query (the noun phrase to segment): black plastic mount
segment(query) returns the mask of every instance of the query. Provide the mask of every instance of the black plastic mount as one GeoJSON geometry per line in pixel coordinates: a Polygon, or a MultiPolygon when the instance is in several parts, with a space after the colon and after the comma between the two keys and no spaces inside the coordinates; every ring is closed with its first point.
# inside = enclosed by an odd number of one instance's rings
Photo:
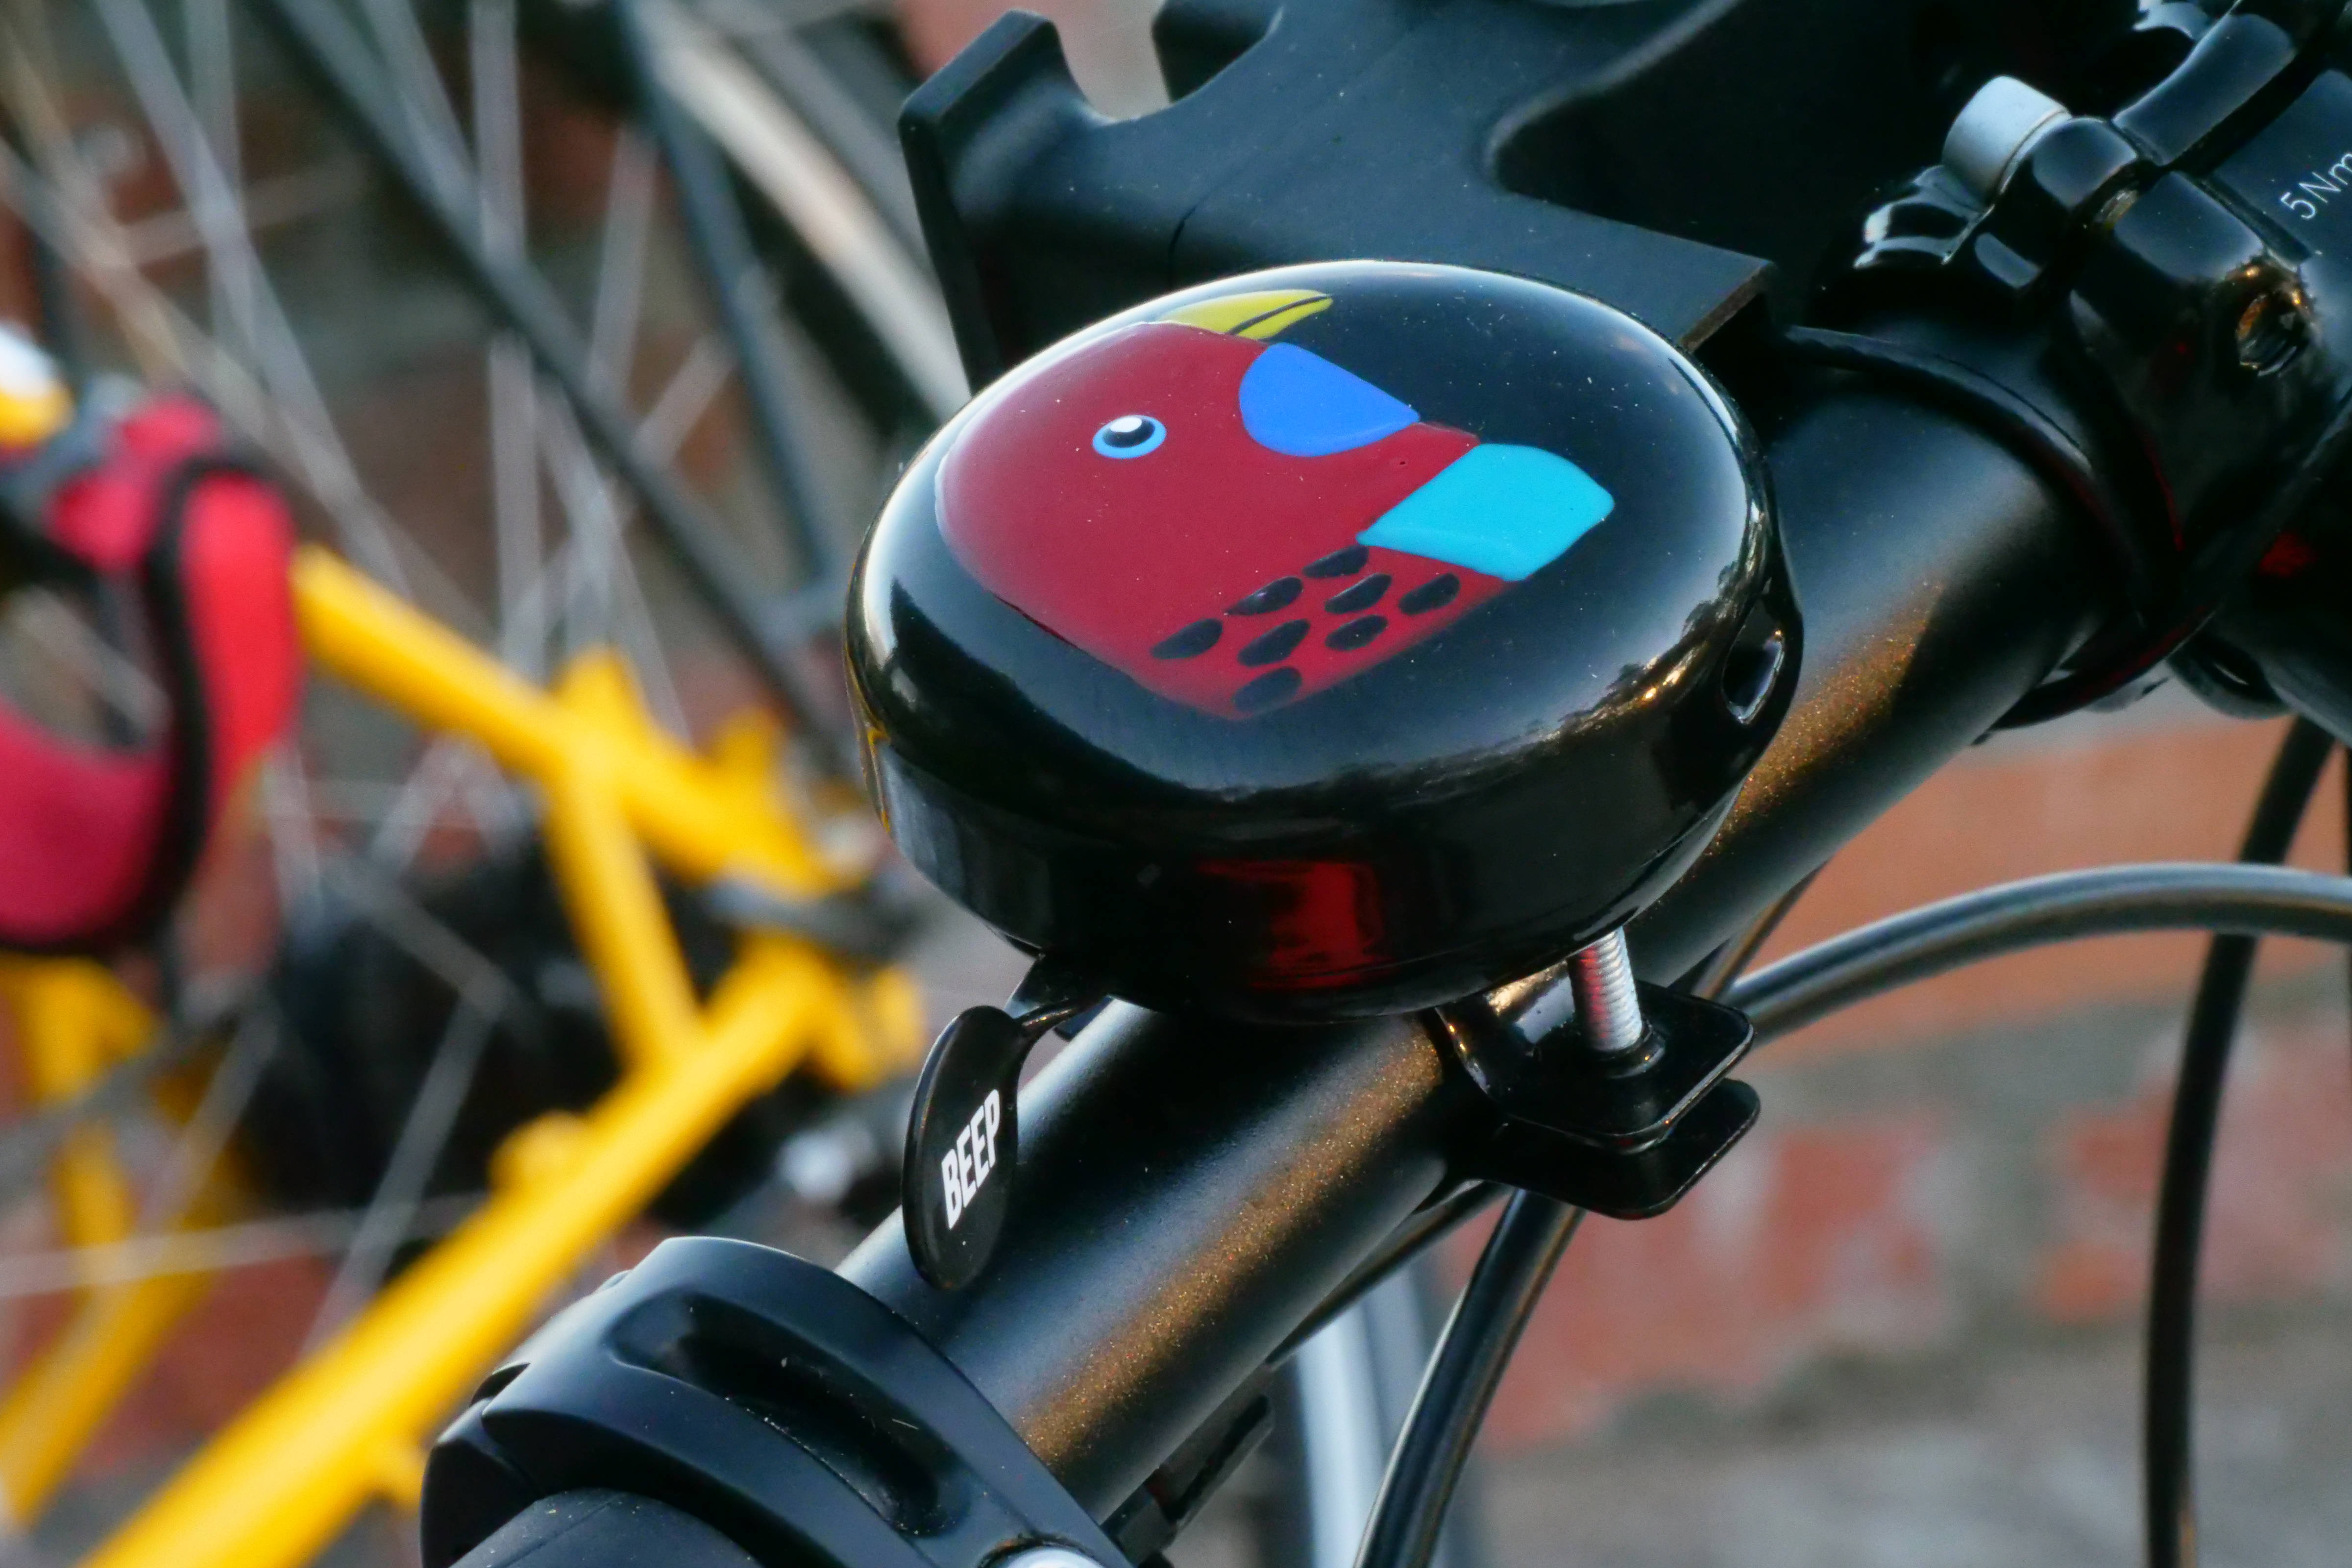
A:
{"type": "MultiPolygon", "coordinates": [[[[2289,582],[2315,552],[2293,533],[2334,526],[2323,496],[2352,453],[2352,232],[2342,200],[2352,134],[2352,30],[2340,0],[2243,0],[2201,33],[2175,69],[2112,116],[2070,118],[2033,141],[1990,201],[1978,199],[1941,165],[1927,168],[1872,216],[1850,280],[1847,308],[1917,294],[1923,282],[1948,285],[1952,297],[2017,318],[2055,323],[2118,417],[2114,451],[2131,454],[2128,489],[2145,498],[2134,573],[2157,588],[2075,658],[2076,669],[2148,668],[2221,615],[2219,634],[2233,636],[2227,606],[2255,574],[2289,582]]],[[[2249,667],[2210,637],[2191,662],[2205,673],[2249,667]]],[[[2334,594],[2318,588],[2329,623],[2340,616],[2334,594]]]]}
{"type": "Polygon", "coordinates": [[[1769,283],[1798,290],[1874,190],[1929,159],[1965,92],[1988,76],[2083,56],[2082,37],[2129,24],[2127,3],[1999,0],[1960,8],[1932,0],[1665,0],[1643,5],[1555,5],[1519,0],[1168,0],[1153,26],[1171,106],[1118,121],[1095,113],[1073,81],[1050,26],[1017,13],[998,22],[908,100],[901,130],[922,223],[975,386],[1072,330],[1172,289],[1249,269],[1301,261],[1357,258],[1456,264],[1532,278],[1605,300],[1688,350],[1761,298],[1769,283]]]}
{"type": "Polygon", "coordinates": [[[1423,5],[1360,0],[1348,5],[1181,6],[1157,29],[1175,75],[1211,73],[1188,98],[1139,120],[1109,122],[1093,111],[1074,82],[1051,25],[1019,12],[1003,17],[909,98],[900,125],[919,210],[974,386],[1081,325],[1184,284],[1284,262],[1359,258],[1446,262],[1538,278],[1604,299],[1685,345],[1701,340],[1762,289],[1765,262],[1513,193],[1499,184],[1486,153],[1493,127],[1579,73],[1594,35],[1543,5],[1423,5]]]}
{"type": "MultiPolygon", "coordinates": [[[[2110,119],[2070,118],[2033,142],[1991,201],[1979,200],[1940,164],[1929,166],[1874,214],[1853,268],[1857,273],[1925,271],[1943,273],[1983,300],[2032,308],[2074,283],[2074,270],[2087,247],[2169,174],[2203,178],[2236,146],[2273,121],[2309,84],[2327,49],[2317,17],[2326,5],[2291,6],[2309,15],[2297,25],[2275,20],[2252,7],[2238,6],[2202,33],[2179,67],[2110,119]]],[[[2249,210],[2270,209],[2270,191],[2250,194],[2249,210]]]]}
{"type": "Polygon", "coordinates": [[[1648,1029],[1639,1046],[1610,1057],[1586,1047],[1573,1017],[1536,1031],[1479,1002],[1454,1005],[1433,1016],[1454,1062],[1482,1093],[1495,1115],[1486,1133],[1458,1158],[1464,1173],[1540,1194],[1613,1218],[1639,1219],[1665,1212],[1723,1155],[1755,1121],[1760,1103],[1751,1088],[1726,1078],[1751,1044],[1753,1029],[1737,1010],[1647,984],[1638,989],[1648,1029]]]}
{"type": "Polygon", "coordinates": [[[666,1241],[639,1266],[564,1311],[492,1376],[433,1450],[427,1470],[421,1533],[426,1568],[446,1568],[538,1499],[584,1488],[613,1488],[674,1505],[715,1526],[761,1561],[837,1568],[981,1568],[1017,1547],[1056,1544],[1113,1567],[1125,1561],[1102,1531],[963,1376],[895,1314],[835,1274],[786,1254],[742,1242],[698,1238],[666,1241]]]}

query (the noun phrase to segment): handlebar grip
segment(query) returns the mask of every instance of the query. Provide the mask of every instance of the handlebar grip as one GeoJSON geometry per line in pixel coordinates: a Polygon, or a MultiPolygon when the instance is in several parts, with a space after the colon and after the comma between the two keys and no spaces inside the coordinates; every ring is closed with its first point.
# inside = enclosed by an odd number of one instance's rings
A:
{"type": "Polygon", "coordinates": [[[695,1517],[666,1504],[635,1494],[600,1489],[571,1491],[546,1498],[515,1516],[458,1562],[455,1568],[642,1568],[656,1563],[663,1568],[760,1568],[756,1560],[724,1535],[695,1517]]]}

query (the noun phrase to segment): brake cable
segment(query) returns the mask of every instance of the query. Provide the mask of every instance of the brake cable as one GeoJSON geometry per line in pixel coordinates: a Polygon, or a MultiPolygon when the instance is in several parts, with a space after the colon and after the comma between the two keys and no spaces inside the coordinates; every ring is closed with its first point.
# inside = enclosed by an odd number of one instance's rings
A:
{"type": "MultiPolygon", "coordinates": [[[[1445,1515],[1510,1355],[1582,1219],[1584,1212],[1535,1192],[1516,1192],[1484,1248],[1439,1340],[1391,1456],[1359,1555],[1360,1563],[1425,1564],[1433,1557],[1445,1515]]],[[[1465,1187],[1416,1215],[1370,1259],[1358,1268],[1278,1352],[1276,1360],[1394,1269],[1486,1205],[1502,1188],[1488,1181],[1465,1187]]],[[[1687,989],[1708,1001],[1719,996],[1762,947],[1818,877],[1818,868],[1792,886],[1697,967],[1687,989]]]]}
{"type": "Polygon", "coordinates": [[[1433,1559],[1445,1513],[1480,1426],[1514,1350],[1545,1288],[1583,1218],[1583,1211],[1537,1192],[1516,1192],[1490,1237],[1443,1331],[1391,1460],[1358,1556],[1359,1568],[1424,1568],[1433,1559]]]}
{"type": "MultiPolygon", "coordinates": [[[[2286,934],[2352,946],[2352,878],[2261,865],[2190,862],[2096,868],[2003,884],[1896,914],[1784,959],[1730,986],[1724,999],[1751,1017],[1759,1044],[1886,991],[1984,960],[2068,941],[2158,930],[2208,930],[2243,937],[2286,934]]],[[[1461,1403],[1475,1397],[1481,1411],[1495,1384],[1453,1373],[1440,1387],[1441,1397],[1416,1399],[1367,1533],[1357,1568],[1428,1568],[1436,1534],[1421,1521],[1439,1519],[1465,1450],[1438,1439],[1461,1425],[1461,1403]]],[[[1533,1300],[1492,1287],[1481,1300],[1494,1304],[1474,1320],[1457,1309],[1431,1365],[1475,1370],[1516,1341],[1533,1300]],[[1493,1346],[1450,1349],[1455,1337],[1494,1337],[1493,1346]]],[[[1531,1246],[1541,1226],[1530,1209],[1508,1242],[1521,1271],[1541,1259],[1531,1246]]],[[[1489,1251],[1505,1235],[1499,1225],[1489,1251]]]]}
{"type": "Polygon", "coordinates": [[[1789,1032],[1870,996],[1986,959],[2067,941],[2136,931],[2200,930],[2245,934],[2288,935],[2352,945],[2352,878],[2268,866],[2187,862],[2104,867],[2024,879],[1956,897],[1885,919],[1769,966],[1731,987],[1725,1000],[1750,1016],[1761,1041],[1789,1032]]]}
{"type": "MultiPolygon", "coordinates": [[[[2156,1213],[2146,1350],[2143,1462],[2147,1557],[2151,1568],[2184,1568],[2195,1561],[2192,1436],[2195,1310],[2202,1228],[2227,1069],[2253,967],[2258,938],[2232,933],[2211,941],[2192,1004],[2170,1117],[2156,1213]]],[[[2297,720],[2280,746],[2244,838],[2240,859],[2249,863],[2277,863],[2288,852],[2336,742],[2309,720],[2297,720]]]]}

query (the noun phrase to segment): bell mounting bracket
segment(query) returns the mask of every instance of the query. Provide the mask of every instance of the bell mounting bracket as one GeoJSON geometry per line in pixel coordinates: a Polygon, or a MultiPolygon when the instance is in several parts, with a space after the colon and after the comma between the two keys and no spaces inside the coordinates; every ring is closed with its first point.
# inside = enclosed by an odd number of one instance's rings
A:
{"type": "Polygon", "coordinates": [[[1483,1097],[1492,1115],[1457,1157],[1463,1173],[1538,1193],[1612,1218],[1651,1217],[1671,1207],[1754,1124],[1760,1104],[1753,1089],[1727,1076],[1753,1042],[1752,1027],[1738,1011],[1646,983],[1637,988],[1645,1028],[1638,1045],[1609,1054],[1591,1049],[1573,1017],[1547,1023],[1543,995],[1510,1012],[1477,997],[1436,1010],[1433,1026],[1451,1061],[1483,1097]]]}

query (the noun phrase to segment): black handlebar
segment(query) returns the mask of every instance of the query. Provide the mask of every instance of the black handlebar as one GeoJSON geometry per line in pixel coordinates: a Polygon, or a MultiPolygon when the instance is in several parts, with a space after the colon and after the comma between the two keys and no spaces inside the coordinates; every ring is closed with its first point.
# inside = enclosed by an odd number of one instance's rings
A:
{"type": "MultiPolygon", "coordinates": [[[[1187,1020],[1115,1003],[1021,1095],[1021,1197],[987,1275],[950,1294],[919,1278],[895,1215],[842,1265],[843,1275],[898,1313],[964,1373],[1090,1514],[1106,1517],[1273,1357],[1299,1323],[1408,1217],[1452,1184],[1446,1155],[1477,1111],[1474,1094],[1417,1017],[1308,1028],[1187,1020]]],[[[1965,420],[1854,374],[1819,374],[1744,397],[1764,431],[1781,529],[1810,639],[1793,707],[1707,854],[1633,926],[1638,965],[1660,980],[1681,974],[1992,725],[2112,609],[2116,567],[2085,521],[2019,456],[1965,420]]],[[[634,1510],[566,1505],[562,1568],[584,1568],[635,1543],[647,1523],[634,1510]]],[[[2000,373],[2059,417],[2068,405],[2011,356],[2000,373]]],[[[2004,344],[1937,342],[1940,353],[2004,355],[2004,344]]],[[[507,1562],[499,1534],[466,1562],[507,1562]]]]}
{"type": "MultiPolygon", "coordinates": [[[[2352,119],[2352,85],[2330,74],[2260,7],[2239,7],[2179,68],[2198,129],[2162,155],[2130,110],[2008,150],[2032,168],[1973,195],[1940,163],[1878,213],[1854,276],[1890,283],[1838,296],[1848,345],[1895,344],[1884,363],[1928,355],[1992,386],[2023,421],[1974,416],[1911,378],[1791,363],[1777,353],[1745,283],[1706,357],[1760,437],[1805,643],[1791,708],[1705,853],[1629,926],[1636,969],[1661,984],[1693,973],[1861,829],[2002,721],[2074,655],[2074,688],[2110,667],[2132,678],[2208,626],[2259,672],[2230,676],[2261,701],[2282,690],[2312,713],[2352,712],[2340,590],[2352,577],[2352,528],[2293,530],[2352,432],[2352,330],[2335,327],[2352,279],[2326,252],[2334,237],[2245,212],[2273,164],[2352,119]],[[2022,425],[2052,433],[2099,482],[2084,488],[2020,446],[2022,425]],[[2052,331],[2047,269],[2083,262],[2087,289],[2064,300],[2071,331],[2052,331]],[[2106,468],[2162,500],[2133,527],[2117,527],[2106,468]],[[1922,258],[1943,281],[2012,305],[1940,315],[1922,258]],[[2305,94],[2266,141],[2217,162],[2290,94],[2305,94]],[[1870,300],[1908,299],[1906,310],[1871,318],[1870,300]],[[2282,311],[2301,336],[2264,334],[2282,311]]],[[[1288,1028],[1109,1006],[1018,1100],[1018,1200],[984,1272],[956,1290],[937,1289],[918,1269],[893,1216],[841,1268],[969,1381],[1088,1515],[1110,1520],[1188,1439],[1234,1408],[1317,1312],[1414,1216],[1480,1171],[1462,1158],[1490,1110],[1432,1015],[1288,1028]]],[[[929,123],[916,114],[909,141],[935,159],[934,203],[955,210],[955,93],[929,123]]],[[[997,61],[972,67],[966,97],[1045,81],[1014,27],[997,61]]],[[[997,241],[1035,228],[1010,206],[1004,233],[971,229],[967,283],[997,241]]],[[[1119,132],[1067,114],[1055,122],[1103,158],[1119,151],[1119,132]]],[[[600,1530],[617,1541],[625,1514],[587,1510],[563,1565],[600,1530]]],[[[997,346],[1043,326],[997,300],[997,346]]],[[[1038,115],[1003,115],[1030,137],[1038,115]]]]}
{"type": "MultiPolygon", "coordinates": [[[[1450,1181],[1446,1152],[1477,1111],[1473,1094],[1416,1018],[1299,1029],[1181,1019],[1114,1004],[1022,1094],[1021,1200],[986,1276],[950,1293],[919,1276],[895,1215],[845,1263],[841,1273],[906,1319],[970,1380],[1089,1512],[1104,1518],[1262,1368],[1333,1289],[1450,1181]]],[[[1993,724],[2109,611],[2115,570],[2088,528],[2021,458],[1963,420],[1847,374],[1788,391],[1785,407],[1762,410],[1783,539],[1807,617],[1808,650],[1794,706],[1710,850],[1633,928],[1642,969],[1659,979],[1682,973],[1993,724]]],[[[648,1541],[687,1542],[644,1510],[573,1492],[521,1516],[465,1559],[469,1568],[538,1550],[566,1568],[633,1561],[648,1541]]],[[[737,1567],[699,1525],[690,1544],[715,1568],[737,1567]]],[[[2037,386],[2037,402],[2056,414],[2067,406],[2054,387],[2037,386]]]]}
{"type": "MultiPolygon", "coordinates": [[[[842,1271],[908,1320],[972,1380],[1087,1507],[1105,1515],[1263,1363],[1334,1285],[1446,1182],[1445,1145],[1469,1110],[1430,1037],[1412,1018],[1308,1030],[1190,1022],[1114,1005],[1023,1094],[1022,1203],[988,1275],[953,1294],[927,1286],[914,1270],[896,1216],[873,1234],[842,1271]]],[[[1784,542],[1806,613],[1809,648],[1795,705],[1712,849],[1634,928],[1642,967],[1660,979],[1681,973],[1985,730],[2049,671],[2103,609],[2111,569],[2075,517],[2019,458],[1957,419],[1841,375],[1794,402],[1768,444],[1784,542]]]]}
{"type": "MultiPolygon", "coordinates": [[[[1678,977],[1958,753],[1982,736],[2114,607],[2121,577],[2091,529],[2029,466],[1975,425],[1854,375],[1841,375],[1780,411],[1767,449],[1784,544],[1805,618],[1807,647],[1794,706],[1701,861],[1630,928],[1639,968],[1660,981],[1678,977]]],[[[1937,340],[1939,352],[1997,363],[2000,378],[2054,417],[2070,419],[2067,396],[2010,344],[1937,340]]]]}

